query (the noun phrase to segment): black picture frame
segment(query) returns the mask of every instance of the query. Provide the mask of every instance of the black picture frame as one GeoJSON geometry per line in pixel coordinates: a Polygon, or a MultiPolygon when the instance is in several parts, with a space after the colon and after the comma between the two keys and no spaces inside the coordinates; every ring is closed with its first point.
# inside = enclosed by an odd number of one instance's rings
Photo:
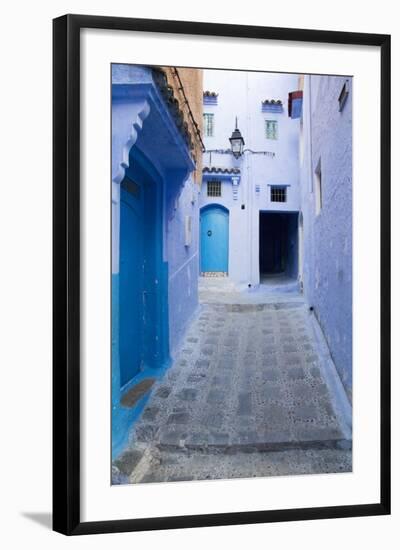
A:
{"type": "Polygon", "coordinates": [[[53,20],[53,258],[53,522],[53,530],[70,535],[258,523],[380,515],[390,514],[390,35],[340,32],[238,25],[79,15],[66,15],[53,20]],[[380,391],[381,407],[380,476],[381,490],[380,501],[371,504],[229,513],[90,522],[81,522],[80,517],[80,30],[86,28],[165,33],[328,43],[379,47],[381,52],[381,166],[380,170],[381,224],[381,269],[381,352],[380,391]]]}

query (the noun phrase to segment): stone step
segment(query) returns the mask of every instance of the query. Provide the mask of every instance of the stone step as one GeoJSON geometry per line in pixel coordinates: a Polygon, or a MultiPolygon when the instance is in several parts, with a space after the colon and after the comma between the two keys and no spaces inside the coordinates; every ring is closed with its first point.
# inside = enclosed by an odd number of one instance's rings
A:
{"type": "Polygon", "coordinates": [[[314,450],[327,449],[348,450],[352,450],[352,441],[344,438],[295,441],[295,440],[282,441],[262,440],[257,438],[247,437],[229,437],[225,434],[220,434],[214,437],[207,439],[199,437],[191,437],[186,440],[176,438],[174,433],[163,435],[160,440],[155,443],[155,447],[160,451],[176,452],[191,451],[214,454],[215,453],[227,454],[240,453],[258,453],[277,452],[289,450],[314,450]]]}
{"type": "Polygon", "coordinates": [[[223,312],[234,313],[242,313],[270,311],[292,310],[305,309],[305,306],[303,302],[293,302],[288,301],[279,303],[274,302],[268,303],[232,303],[228,304],[224,303],[209,303],[209,310],[219,313],[223,312]]]}
{"type": "Polygon", "coordinates": [[[170,481],[183,481],[213,479],[224,479],[246,477],[261,477],[277,475],[312,474],[338,472],[350,472],[352,460],[351,441],[345,440],[327,440],[323,441],[293,442],[271,444],[266,448],[257,450],[246,445],[224,448],[196,448],[161,446],[161,448],[136,444],[113,462],[113,484],[138,483],[150,483],[170,481]]]}
{"type": "Polygon", "coordinates": [[[223,479],[265,477],[285,475],[296,475],[319,474],[335,472],[352,472],[352,451],[327,449],[313,450],[288,450],[283,451],[260,453],[250,453],[240,452],[222,455],[189,451],[180,453],[165,451],[154,457],[154,462],[148,465],[146,473],[139,478],[130,476],[131,483],[181,482],[195,480],[216,480],[223,479]]]}

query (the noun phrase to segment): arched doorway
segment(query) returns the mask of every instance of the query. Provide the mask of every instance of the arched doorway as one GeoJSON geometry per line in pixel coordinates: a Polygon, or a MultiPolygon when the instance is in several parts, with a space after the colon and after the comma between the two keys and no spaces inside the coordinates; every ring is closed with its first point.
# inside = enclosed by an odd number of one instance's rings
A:
{"type": "Polygon", "coordinates": [[[229,241],[229,211],[221,205],[209,205],[201,209],[200,218],[200,233],[201,245],[200,270],[202,274],[213,273],[224,275],[228,275],[229,241]]]}

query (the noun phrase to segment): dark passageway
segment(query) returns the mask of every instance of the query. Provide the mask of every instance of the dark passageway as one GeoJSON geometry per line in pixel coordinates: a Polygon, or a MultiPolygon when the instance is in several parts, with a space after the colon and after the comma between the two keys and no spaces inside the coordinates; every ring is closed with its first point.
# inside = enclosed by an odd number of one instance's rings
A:
{"type": "Polygon", "coordinates": [[[260,279],[276,275],[284,275],[291,278],[296,278],[298,273],[298,213],[282,213],[260,212],[259,237],[259,253],[260,279]]]}

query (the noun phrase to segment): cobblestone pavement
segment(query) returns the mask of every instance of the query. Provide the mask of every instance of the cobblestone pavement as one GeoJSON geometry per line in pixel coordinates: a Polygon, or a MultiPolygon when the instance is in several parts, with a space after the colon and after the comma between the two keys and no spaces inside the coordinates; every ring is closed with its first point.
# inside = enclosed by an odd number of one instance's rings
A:
{"type": "Polygon", "coordinates": [[[351,471],[351,434],[334,399],[335,391],[325,374],[324,358],[312,327],[311,315],[300,295],[293,289],[280,294],[266,289],[256,292],[235,292],[226,280],[223,286],[208,281],[200,287],[201,304],[199,313],[192,323],[178,356],[164,378],[153,386],[152,394],[144,411],[134,430],[130,449],[114,463],[117,481],[142,482],[191,479],[207,479],[351,471]]]}

